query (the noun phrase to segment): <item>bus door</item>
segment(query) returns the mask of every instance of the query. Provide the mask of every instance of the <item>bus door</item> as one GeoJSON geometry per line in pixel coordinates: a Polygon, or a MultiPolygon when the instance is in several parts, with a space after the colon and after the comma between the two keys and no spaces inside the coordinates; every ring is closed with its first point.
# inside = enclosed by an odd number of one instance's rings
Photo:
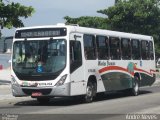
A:
{"type": "Polygon", "coordinates": [[[82,60],[82,46],[81,41],[82,41],[81,39],[83,38],[82,35],[72,34],[70,36],[70,72],[71,88],[71,95],[80,95],[85,93],[84,72],[84,66],[82,60]]]}

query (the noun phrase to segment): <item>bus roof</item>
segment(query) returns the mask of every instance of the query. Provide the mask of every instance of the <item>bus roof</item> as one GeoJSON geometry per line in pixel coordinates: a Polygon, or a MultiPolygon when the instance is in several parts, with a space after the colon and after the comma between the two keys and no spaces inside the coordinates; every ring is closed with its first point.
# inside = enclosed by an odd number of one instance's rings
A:
{"type": "Polygon", "coordinates": [[[34,29],[49,28],[59,28],[63,27],[68,28],[66,29],[70,32],[74,32],[88,34],[93,34],[97,35],[110,36],[114,37],[129,38],[136,39],[149,40],[153,40],[153,37],[152,36],[137,34],[122,32],[107,30],[103,29],[89,28],[85,27],[81,27],[77,25],[66,25],[62,23],[58,23],[57,25],[48,25],[40,26],[26,27],[15,29],[17,30],[21,30],[34,29]]]}

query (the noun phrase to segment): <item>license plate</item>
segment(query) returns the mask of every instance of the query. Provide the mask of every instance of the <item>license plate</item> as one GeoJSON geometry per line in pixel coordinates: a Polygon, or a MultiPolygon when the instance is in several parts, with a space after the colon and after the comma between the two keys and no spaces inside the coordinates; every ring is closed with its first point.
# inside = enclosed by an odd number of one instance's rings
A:
{"type": "Polygon", "coordinates": [[[32,95],[33,97],[42,96],[42,93],[40,92],[33,92],[32,95]]]}

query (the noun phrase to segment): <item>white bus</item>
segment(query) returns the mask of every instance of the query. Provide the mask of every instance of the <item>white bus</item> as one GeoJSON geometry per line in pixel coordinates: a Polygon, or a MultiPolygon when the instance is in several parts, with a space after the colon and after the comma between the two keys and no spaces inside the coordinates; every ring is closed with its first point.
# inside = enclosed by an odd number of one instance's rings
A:
{"type": "Polygon", "coordinates": [[[37,99],[41,103],[49,101],[51,97],[78,96],[83,96],[84,102],[92,102],[97,93],[103,92],[123,90],[129,92],[133,95],[138,95],[139,91],[139,87],[152,85],[155,80],[155,54],[153,37],[149,36],[105,30],[104,30],[68,25],[60,24],[48,26],[26,27],[17,29],[13,41],[13,49],[11,69],[12,85],[12,92],[14,97],[30,96],[37,99]]]}

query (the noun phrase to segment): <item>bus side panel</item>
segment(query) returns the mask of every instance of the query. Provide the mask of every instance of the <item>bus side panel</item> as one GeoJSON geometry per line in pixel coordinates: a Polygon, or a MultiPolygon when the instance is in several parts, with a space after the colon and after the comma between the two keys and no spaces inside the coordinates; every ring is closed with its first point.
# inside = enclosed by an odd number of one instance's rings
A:
{"type": "Polygon", "coordinates": [[[99,73],[99,72],[98,70],[96,75],[97,81],[97,90],[98,94],[100,92],[105,92],[106,90],[105,91],[105,86],[101,76],[99,73]]]}
{"type": "Polygon", "coordinates": [[[108,72],[110,73],[103,74],[102,77],[103,83],[105,87],[106,91],[119,90],[128,89],[126,88],[131,88],[132,86],[132,78],[131,76],[121,72],[108,72]]]}
{"type": "Polygon", "coordinates": [[[155,75],[151,76],[143,73],[140,73],[141,78],[140,82],[140,86],[150,86],[154,83],[156,79],[155,75]]]}
{"type": "Polygon", "coordinates": [[[79,68],[70,75],[71,84],[71,88],[70,92],[71,96],[77,95],[81,95],[86,93],[86,84],[84,78],[84,70],[82,65],[80,68],[79,68]]]}
{"type": "Polygon", "coordinates": [[[142,59],[141,64],[140,63],[138,67],[142,70],[136,71],[139,72],[140,76],[140,86],[150,86],[155,82],[156,78],[154,73],[155,69],[155,61],[153,60],[143,60],[142,59]]]}
{"type": "MultiPolygon", "coordinates": [[[[97,67],[98,63],[98,60],[86,60],[85,63],[85,74],[84,72],[85,76],[85,80],[88,84],[88,79],[89,81],[90,76],[95,76],[96,78],[97,88],[97,92],[105,92],[105,88],[103,82],[101,78],[101,76],[99,72],[98,65],[97,67]]],[[[90,79],[91,81],[93,80],[91,79],[90,79]]]]}
{"type": "Polygon", "coordinates": [[[106,61],[102,60],[100,61],[99,62],[99,63],[103,63],[104,64],[99,64],[99,71],[101,75],[102,80],[105,87],[105,90],[108,91],[112,91],[112,90],[114,91],[127,89],[132,87],[133,79],[133,74],[131,73],[134,73],[133,68],[134,70],[133,66],[134,68],[133,64],[130,68],[131,61],[114,60],[108,60],[106,61]]]}

